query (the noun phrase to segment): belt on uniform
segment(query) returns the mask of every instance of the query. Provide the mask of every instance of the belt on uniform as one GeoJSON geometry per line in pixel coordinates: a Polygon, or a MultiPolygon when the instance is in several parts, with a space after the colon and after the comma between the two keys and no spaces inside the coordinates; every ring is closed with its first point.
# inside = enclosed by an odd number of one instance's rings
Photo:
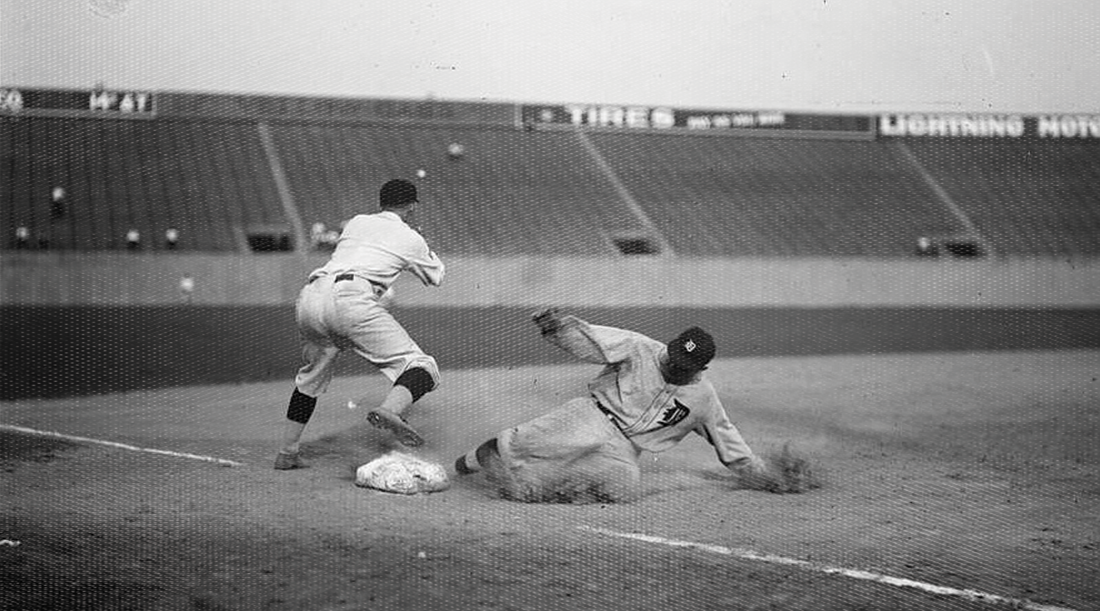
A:
{"type": "Polygon", "coordinates": [[[618,418],[594,396],[591,396],[595,405],[608,419],[618,429],[625,435],[625,431],[623,431],[618,418]]]}
{"type": "MultiPolygon", "coordinates": [[[[334,282],[337,282],[353,280],[357,277],[352,273],[342,273],[334,277],[334,282]]],[[[368,281],[376,290],[381,291],[385,291],[386,287],[380,283],[372,280],[368,279],[368,281]]]]}

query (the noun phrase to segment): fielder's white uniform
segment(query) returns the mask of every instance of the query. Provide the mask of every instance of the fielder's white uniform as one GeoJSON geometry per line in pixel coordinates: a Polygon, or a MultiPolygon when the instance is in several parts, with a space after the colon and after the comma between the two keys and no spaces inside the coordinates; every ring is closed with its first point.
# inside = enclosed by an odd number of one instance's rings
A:
{"type": "Polygon", "coordinates": [[[295,383],[301,393],[314,397],[323,393],[330,383],[337,357],[344,350],[350,349],[376,366],[393,383],[405,370],[415,366],[427,370],[436,386],[439,380],[438,366],[434,358],[425,353],[379,301],[403,271],[408,271],[428,286],[441,286],[445,272],[445,265],[430,248],[421,234],[407,224],[395,212],[383,211],[378,213],[357,215],[347,222],[328,263],[312,272],[296,303],[297,325],[303,340],[303,357],[306,362],[297,373],[295,383]]]}
{"type": "Polygon", "coordinates": [[[605,364],[604,369],[587,385],[591,396],[574,399],[550,413],[500,433],[496,439],[501,461],[523,493],[538,496],[560,484],[576,488],[582,482],[600,486],[609,497],[625,500],[637,496],[640,476],[637,460],[641,451],[660,452],[671,448],[692,432],[702,436],[715,450],[720,463],[737,472],[760,462],[726,413],[711,382],[701,373],[687,384],[679,385],[664,381],[660,362],[667,344],[633,331],[591,324],[573,316],[563,316],[559,328],[544,335],[548,341],[587,362],[605,364]]]}

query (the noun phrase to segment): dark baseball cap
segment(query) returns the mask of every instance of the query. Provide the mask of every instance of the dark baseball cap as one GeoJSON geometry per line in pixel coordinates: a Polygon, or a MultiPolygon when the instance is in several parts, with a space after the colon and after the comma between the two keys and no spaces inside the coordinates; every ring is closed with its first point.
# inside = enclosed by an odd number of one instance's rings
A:
{"type": "Polygon", "coordinates": [[[708,364],[714,357],[716,350],[715,342],[712,336],[700,327],[694,326],[684,331],[668,344],[668,352],[671,361],[682,368],[693,367],[699,370],[705,369],[708,364]]]}
{"type": "Polygon", "coordinates": [[[384,184],[380,191],[380,205],[385,208],[394,207],[401,207],[418,201],[418,196],[416,187],[411,182],[401,179],[391,179],[384,184]]]}

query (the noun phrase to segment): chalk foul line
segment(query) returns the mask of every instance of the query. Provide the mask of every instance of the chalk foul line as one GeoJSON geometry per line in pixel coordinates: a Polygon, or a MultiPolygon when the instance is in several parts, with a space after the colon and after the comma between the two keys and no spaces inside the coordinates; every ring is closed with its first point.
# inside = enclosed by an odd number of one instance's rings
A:
{"type": "Polygon", "coordinates": [[[629,539],[674,547],[690,548],[721,555],[726,555],[744,559],[797,567],[822,573],[833,574],[895,586],[913,588],[936,594],[961,597],[973,601],[1011,605],[1015,608],[1033,611],[1075,611],[1067,607],[1047,605],[991,594],[970,589],[959,589],[926,583],[909,579],[893,577],[868,571],[830,566],[812,562],[768,554],[759,553],[751,550],[669,539],[637,533],[628,533],[581,525],[579,529],[607,536],[629,539]]]}
{"type": "Polygon", "coordinates": [[[243,463],[216,457],[142,447],[105,440],[76,436],[53,431],[47,431],[12,425],[0,424],[0,429],[20,432],[28,434],[58,438],[70,441],[94,444],[128,450],[162,455],[214,463],[226,466],[243,466],[243,463]]]}

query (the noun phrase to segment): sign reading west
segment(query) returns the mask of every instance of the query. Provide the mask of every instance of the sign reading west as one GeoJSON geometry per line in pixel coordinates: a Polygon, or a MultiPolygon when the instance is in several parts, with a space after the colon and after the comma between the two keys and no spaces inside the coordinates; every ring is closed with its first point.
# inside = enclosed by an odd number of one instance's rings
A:
{"type": "Polygon", "coordinates": [[[151,116],[155,114],[154,94],[148,91],[95,89],[89,90],[65,90],[10,88],[0,88],[0,113],[56,114],[91,113],[99,115],[132,116],[151,116]]]}

